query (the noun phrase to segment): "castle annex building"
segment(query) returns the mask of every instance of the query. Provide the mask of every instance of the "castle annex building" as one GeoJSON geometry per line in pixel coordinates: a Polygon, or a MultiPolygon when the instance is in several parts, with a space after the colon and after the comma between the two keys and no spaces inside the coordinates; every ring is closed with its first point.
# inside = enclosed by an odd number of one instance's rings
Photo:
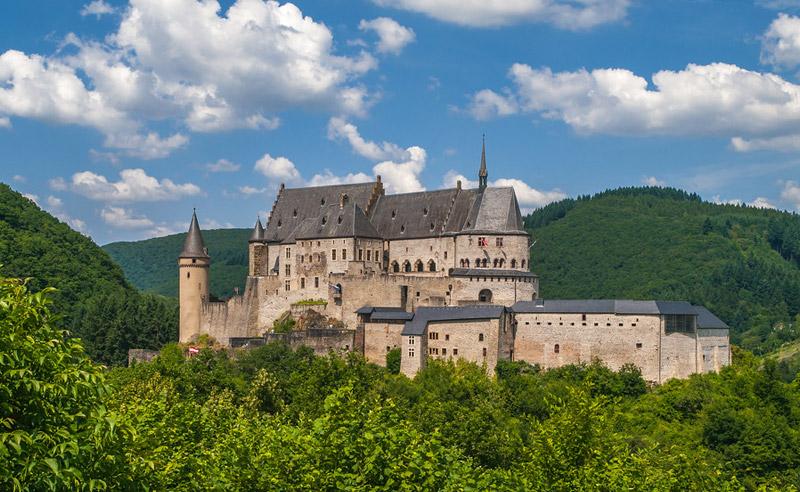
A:
{"type": "Polygon", "coordinates": [[[494,367],[498,359],[519,359],[551,366],[600,358],[612,368],[633,361],[654,381],[715,369],[730,362],[726,325],[706,311],[701,315],[686,303],[681,304],[684,330],[671,339],[667,329],[671,315],[652,307],[656,302],[629,314],[610,307],[585,309],[573,304],[567,312],[564,303],[597,301],[538,301],[538,277],[529,270],[530,237],[524,228],[514,188],[489,187],[484,148],[481,158],[478,189],[462,189],[460,181],[453,189],[386,195],[379,175],[372,183],[288,189],[282,185],[265,226],[257,219],[249,244],[249,273],[243,293],[225,302],[210,302],[208,289],[210,259],[194,214],[180,259],[180,341],[190,342],[207,333],[224,344],[235,346],[259,344],[280,336],[271,334],[274,321],[290,312],[300,317],[308,308],[344,322],[344,330],[308,330],[282,337],[292,344],[306,344],[325,354],[330,348],[361,351],[370,361],[384,365],[386,351],[402,347],[402,372],[411,375],[424,366],[427,357],[461,357],[494,367]],[[709,316],[715,320],[714,347],[700,342],[700,327],[709,316]],[[620,345],[619,336],[642,340],[628,350],[620,345]],[[700,364],[687,350],[704,358],[714,356],[713,362],[700,364]],[[649,359],[659,360],[657,369],[650,370],[649,359]],[[694,340],[671,343],[679,337],[694,340]],[[642,318],[632,322],[626,316],[642,318]]]}

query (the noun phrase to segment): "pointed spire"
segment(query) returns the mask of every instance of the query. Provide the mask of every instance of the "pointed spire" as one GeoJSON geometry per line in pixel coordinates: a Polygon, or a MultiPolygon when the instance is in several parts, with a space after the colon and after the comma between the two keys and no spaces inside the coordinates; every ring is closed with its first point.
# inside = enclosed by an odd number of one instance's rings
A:
{"type": "Polygon", "coordinates": [[[179,258],[200,258],[207,259],[209,256],[206,251],[200,230],[196,215],[196,211],[193,208],[193,214],[191,222],[184,246],[183,251],[179,256],[179,258]]]}
{"type": "Polygon", "coordinates": [[[485,135],[483,135],[482,144],[482,149],[481,162],[479,172],[479,190],[483,190],[487,187],[488,173],[486,166],[485,149],[485,135]]]}
{"type": "Polygon", "coordinates": [[[265,237],[265,232],[260,221],[260,216],[259,216],[256,223],[252,234],[249,242],[259,242],[264,241],[265,237]]]}

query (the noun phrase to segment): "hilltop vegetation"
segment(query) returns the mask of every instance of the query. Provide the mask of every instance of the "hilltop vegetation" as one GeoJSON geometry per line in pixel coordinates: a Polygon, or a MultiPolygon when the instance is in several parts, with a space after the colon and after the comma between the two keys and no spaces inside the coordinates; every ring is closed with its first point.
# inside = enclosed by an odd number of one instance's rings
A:
{"type": "Polygon", "coordinates": [[[532,250],[531,263],[540,280],[543,298],[613,298],[683,300],[706,307],[731,326],[732,342],[758,354],[774,351],[785,342],[797,340],[800,309],[800,217],[794,214],[744,206],[719,205],[701,201],[699,196],[668,188],[625,188],[550,204],[525,218],[526,226],[538,241],[532,250]]]}
{"type": "Polygon", "coordinates": [[[101,249],[89,239],[40,209],[31,201],[0,182],[0,275],[12,277],[31,278],[28,284],[33,290],[40,290],[49,285],[58,289],[51,295],[55,309],[64,316],[59,325],[84,340],[88,354],[96,361],[108,364],[118,365],[126,363],[128,348],[160,348],[164,343],[177,339],[177,306],[155,296],[141,294],[126,280],[122,269],[101,249]]]}
{"type": "MultiPolygon", "coordinates": [[[[178,256],[181,252],[186,238],[186,233],[178,234],[135,242],[117,242],[108,244],[102,247],[116,263],[122,266],[126,277],[134,286],[143,291],[174,298],[178,298],[178,256]]],[[[210,293],[220,298],[230,298],[233,294],[235,285],[243,290],[248,272],[248,241],[253,230],[245,229],[202,230],[203,239],[211,257],[210,276],[210,293]]]]}
{"type": "Polygon", "coordinates": [[[800,480],[800,387],[781,382],[772,362],[762,365],[754,356],[736,351],[733,365],[716,374],[698,375],[649,390],[635,366],[626,366],[616,373],[598,364],[572,365],[546,371],[522,362],[501,362],[491,378],[484,367],[463,361],[433,361],[412,380],[367,362],[356,354],[316,356],[306,347],[295,352],[279,342],[248,352],[213,351],[208,347],[187,360],[178,344],[167,345],[156,362],[103,372],[84,357],[78,342],[67,340],[52,326],[45,293],[31,294],[20,281],[0,278],[0,388],[6,390],[0,405],[0,486],[4,490],[101,490],[254,491],[258,490],[439,491],[707,491],[796,490],[800,480]]]}

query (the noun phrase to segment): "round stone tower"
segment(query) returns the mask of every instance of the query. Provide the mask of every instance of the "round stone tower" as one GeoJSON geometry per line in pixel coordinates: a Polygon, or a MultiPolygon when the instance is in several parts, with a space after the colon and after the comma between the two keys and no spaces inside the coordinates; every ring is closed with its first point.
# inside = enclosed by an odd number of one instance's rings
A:
{"type": "Polygon", "coordinates": [[[179,282],[180,318],[179,339],[181,343],[187,343],[195,341],[200,333],[202,310],[203,303],[209,300],[209,275],[210,257],[205,248],[195,212],[194,211],[182,253],[179,256],[179,282]]]}

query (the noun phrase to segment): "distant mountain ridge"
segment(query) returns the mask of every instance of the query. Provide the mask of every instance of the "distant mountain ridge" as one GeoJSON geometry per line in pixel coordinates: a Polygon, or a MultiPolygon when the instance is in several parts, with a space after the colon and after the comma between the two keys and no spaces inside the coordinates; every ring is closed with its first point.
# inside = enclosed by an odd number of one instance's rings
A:
{"type": "Polygon", "coordinates": [[[644,187],[618,189],[550,204],[524,218],[526,227],[537,241],[531,252],[531,266],[540,278],[540,291],[543,298],[613,298],[683,300],[706,306],[732,327],[732,342],[758,353],[770,352],[785,342],[797,339],[796,325],[800,320],[800,273],[797,260],[800,256],[800,217],[794,214],[745,206],[720,205],[702,201],[699,196],[670,188],[644,187]]]}
{"type": "MultiPolygon", "coordinates": [[[[174,298],[178,298],[178,256],[181,252],[186,238],[186,233],[172,235],[133,242],[114,242],[101,247],[122,267],[128,280],[139,289],[148,292],[174,298]]],[[[230,298],[234,293],[234,287],[244,288],[245,281],[248,274],[248,241],[252,233],[251,229],[202,230],[202,237],[211,257],[210,276],[210,286],[211,294],[220,298],[230,298]]]]}
{"type": "Polygon", "coordinates": [[[126,280],[124,271],[98,246],[89,238],[75,231],[5,184],[0,183],[0,273],[4,277],[31,278],[28,285],[33,292],[48,286],[58,289],[50,296],[53,300],[53,311],[66,316],[59,325],[83,340],[88,354],[96,361],[107,364],[122,365],[126,364],[128,348],[159,348],[164,344],[177,338],[177,305],[151,295],[144,295],[126,280]]]}

